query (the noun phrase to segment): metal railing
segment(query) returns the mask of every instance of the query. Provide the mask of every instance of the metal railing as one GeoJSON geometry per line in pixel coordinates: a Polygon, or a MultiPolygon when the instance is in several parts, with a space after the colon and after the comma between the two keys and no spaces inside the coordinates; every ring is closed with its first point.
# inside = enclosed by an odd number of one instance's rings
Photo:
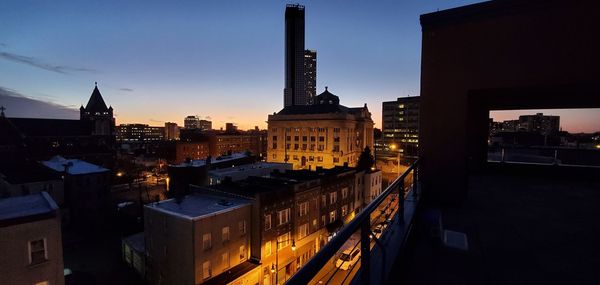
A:
{"type": "Polygon", "coordinates": [[[580,166],[600,167],[600,149],[583,149],[560,147],[488,147],[488,161],[493,162],[530,164],[549,165],[580,166]]]}
{"type": "MultiPolygon", "coordinates": [[[[383,246],[375,235],[372,230],[372,215],[376,215],[380,212],[384,215],[384,210],[380,207],[384,201],[392,201],[385,206],[386,212],[395,200],[397,195],[398,199],[397,206],[397,211],[386,221],[395,221],[402,224],[405,223],[404,215],[406,195],[410,195],[410,199],[415,204],[418,200],[418,173],[419,159],[407,168],[403,173],[377,197],[370,203],[353,219],[347,224],[323,247],[319,250],[313,258],[296,272],[286,283],[290,285],[321,284],[326,284],[332,281],[331,277],[324,281],[315,282],[315,278],[319,273],[330,261],[336,257],[338,252],[353,236],[356,232],[360,231],[360,260],[353,266],[359,266],[351,280],[358,277],[361,284],[374,284],[371,275],[375,268],[371,269],[372,253],[374,246],[382,247],[383,246]],[[407,187],[405,180],[409,182],[407,187]]],[[[386,276],[376,276],[380,283],[384,281],[386,276]]],[[[388,254],[384,248],[380,248],[380,254],[388,254]]],[[[354,269],[352,266],[348,273],[349,275],[354,269]]],[[[342,283],[346,282],[347,276],[345,276],[342,283]]]]}

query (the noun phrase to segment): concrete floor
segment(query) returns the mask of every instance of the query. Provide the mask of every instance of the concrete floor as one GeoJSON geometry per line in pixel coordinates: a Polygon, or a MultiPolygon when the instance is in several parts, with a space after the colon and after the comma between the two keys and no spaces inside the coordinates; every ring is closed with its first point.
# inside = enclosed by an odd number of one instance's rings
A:
{"type": "Polygon", "coordinates": [[[471,177],[469,184],[470,190],[467,200],[462,207],[441,210],[444,229],[467,233],[470,250],[465,252],[444,247],[429,237],[429,232],[423,221],[419,221],[415,228],[416,238],[407,255],[397,262],[398,269],[389,280],[389,284],[575,284],[600,284],[600,183],[552,177],[531,177],[500,174],[488,174],[471,177]]]}

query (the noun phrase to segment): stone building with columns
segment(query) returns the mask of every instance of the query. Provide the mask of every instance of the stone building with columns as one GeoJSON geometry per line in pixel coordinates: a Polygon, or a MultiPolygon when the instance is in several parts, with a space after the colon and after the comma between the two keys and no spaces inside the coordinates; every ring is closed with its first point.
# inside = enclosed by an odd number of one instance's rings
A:
{"type": "Polygon", "coordinates": [[[268,147],[267,162],[284,162],[293,164],[293,169],[306,169],[313,170],[318,167],[327,168],[345,165],[354,166],[357,162],[360,154],[366,146],[373,148],[373,121],[366,104],[362,107],[352,108],[340,105],[339,97],[329,92],[326,87],[325,91],[314,98],[313,105],[299,105],[285,106],[281,111],[268,116],[268,147]]]}

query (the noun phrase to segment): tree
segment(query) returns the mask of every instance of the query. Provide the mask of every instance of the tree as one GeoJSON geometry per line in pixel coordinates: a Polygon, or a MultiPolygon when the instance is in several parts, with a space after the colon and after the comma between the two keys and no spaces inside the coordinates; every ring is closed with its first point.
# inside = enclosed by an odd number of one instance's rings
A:
{"type": "Polygon", "coordinates": [[[371,153],[369,146],[366,146],[364,150],[361,153],[358,160],[356,167],[359,170],[368,170],[372,168],[375,163],[375,161],[374,157],[371,153]]]}

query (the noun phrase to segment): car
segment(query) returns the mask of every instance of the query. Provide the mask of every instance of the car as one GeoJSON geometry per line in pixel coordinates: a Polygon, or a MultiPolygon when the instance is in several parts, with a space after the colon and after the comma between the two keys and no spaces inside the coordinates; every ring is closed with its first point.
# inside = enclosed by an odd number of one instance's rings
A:
{"type": "Polygon", "coordinates": [[[342,270],[348,270],[352,268],[355,263],[359,260],[360,256],[360,250],[357,246],[357,248],[350,248],[343,251],[340,256],[336,262],[336,267],[337,267],[342,270]]]}
{"type": "Polygon", "coordinates": [[[379,224],[373,229],[373,233],[374,233],[376,238],[380,238],[380,237],[385,229],[385,226],[383,224],[379,224]]]}

